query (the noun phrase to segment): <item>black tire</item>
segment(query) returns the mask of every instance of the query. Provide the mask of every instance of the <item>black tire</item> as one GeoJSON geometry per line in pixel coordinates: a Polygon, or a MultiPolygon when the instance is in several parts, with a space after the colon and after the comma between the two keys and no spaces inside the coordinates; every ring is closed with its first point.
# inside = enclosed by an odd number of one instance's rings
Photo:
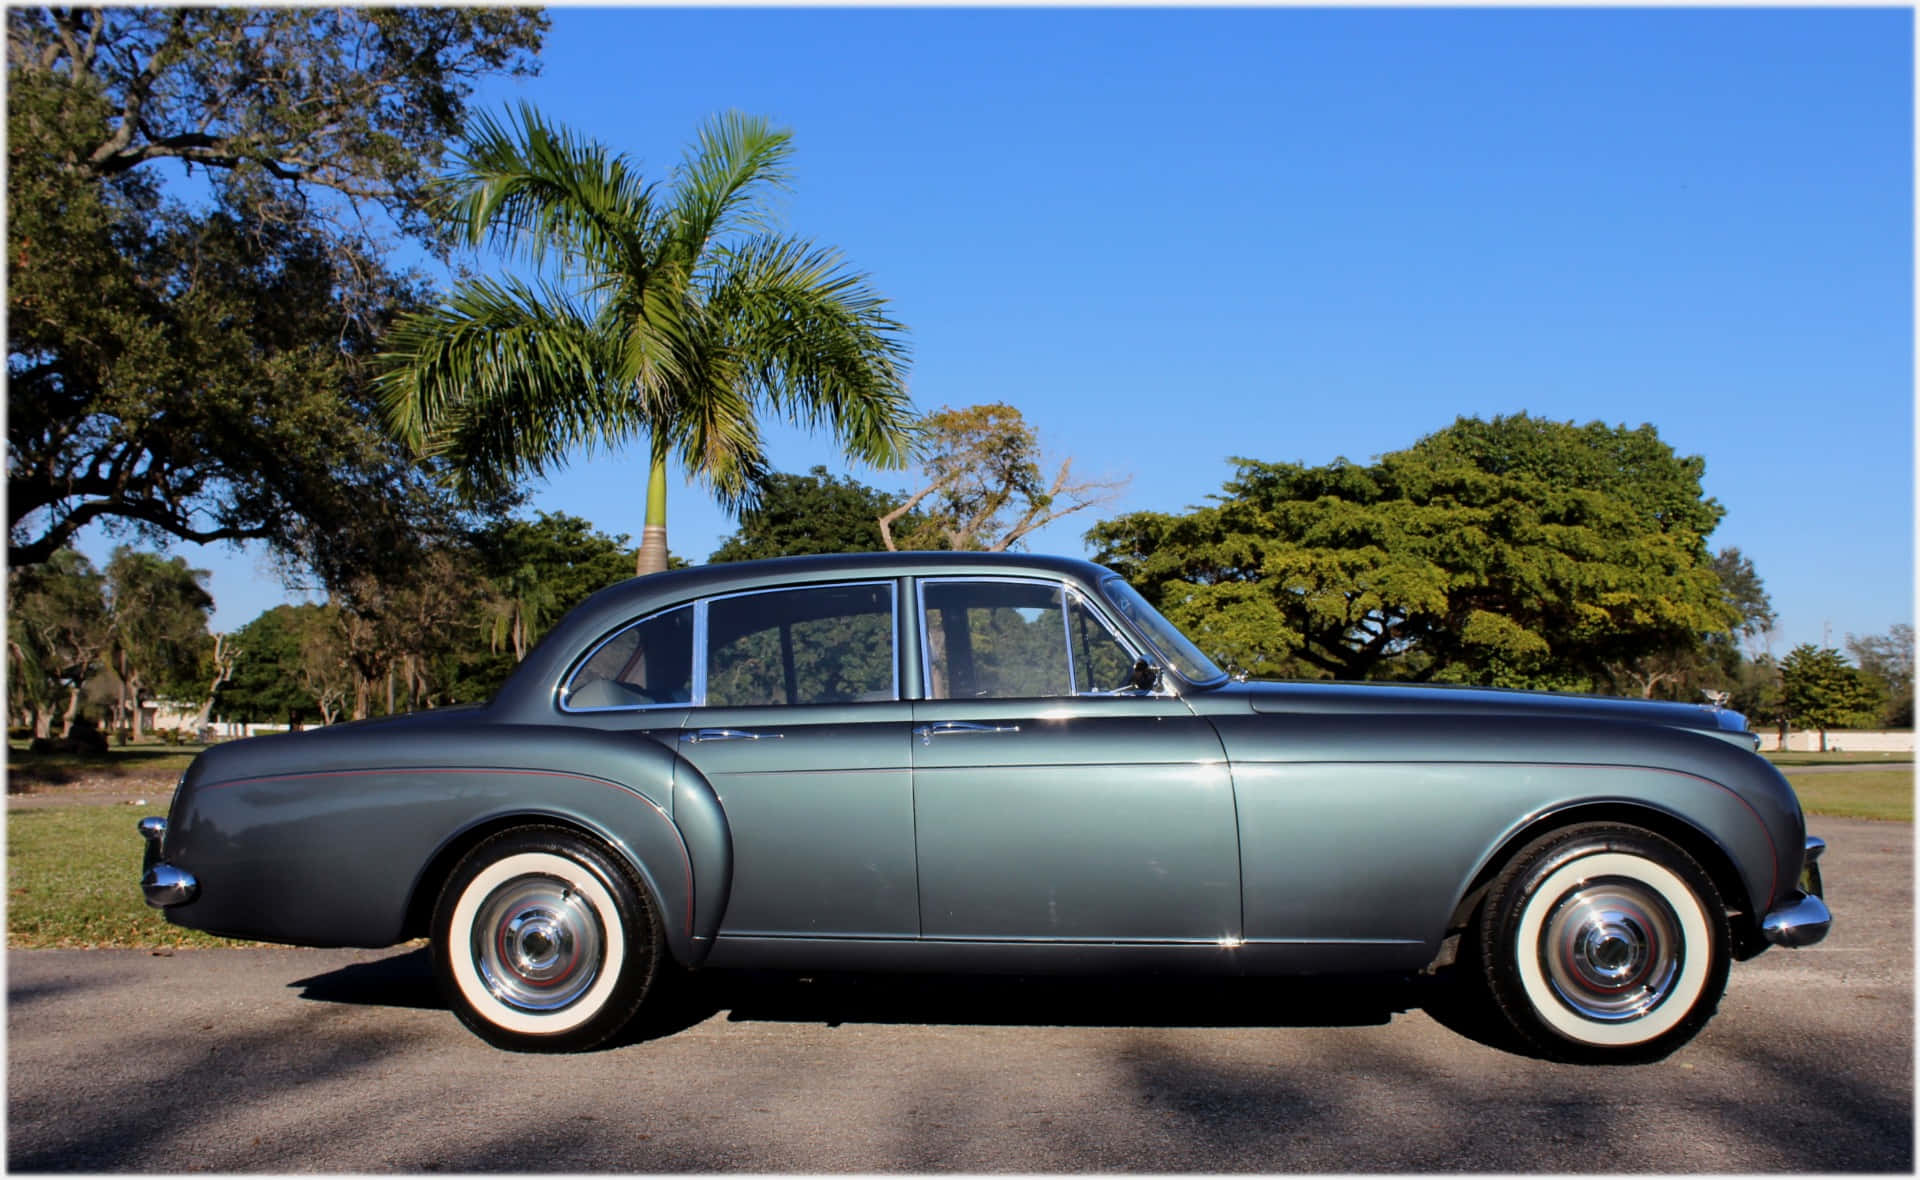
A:
{"type": "Polygon", "coordinates": [[[468,1028],[495,1046],[522,1051],[565,1052],[590,1050],[627,1025],[649,992],[663,956],[660,925],[645,891],[621,862],[596,843],[557,827],[526,827],[503,832],[478,845],[462,859],[443,888],[436,907],[432,937],[435,972],[445,1001],[468,1028]]]}
{"type": "Polygon", "coordinates": [[[1476,966],[1496,1008],[1528,1044],[1558,1060],[1625,1064],[1659,1060],[1692,1038],[1713,1014],[1724,991],[1730,960],[1730,931],[1722,900],[1710,878],[1682,849],[1655,833],[1628,825],[1595,823],[1573,826],[1533,842],[1506,866],[1489,891],[1476,934],[1476,966]]]}

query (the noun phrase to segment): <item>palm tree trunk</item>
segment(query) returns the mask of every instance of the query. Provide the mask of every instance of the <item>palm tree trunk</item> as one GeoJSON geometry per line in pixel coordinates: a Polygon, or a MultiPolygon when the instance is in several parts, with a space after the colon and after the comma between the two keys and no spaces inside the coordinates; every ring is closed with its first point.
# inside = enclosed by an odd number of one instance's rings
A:
{"type": "Polygon", "coordinates": [[[667,465],[665,454],[659,454],[654,457],[650,471],[642,539],[636,562],[636,575],[644,575],[666,571],[668,556],[666,530],[667,465]]]}

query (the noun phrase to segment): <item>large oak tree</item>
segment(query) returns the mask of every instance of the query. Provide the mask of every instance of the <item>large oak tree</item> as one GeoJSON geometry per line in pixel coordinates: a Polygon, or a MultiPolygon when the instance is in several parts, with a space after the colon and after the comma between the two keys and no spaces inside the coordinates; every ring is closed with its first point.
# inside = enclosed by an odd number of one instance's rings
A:
{"type": "Polygon", "coordinates": [[[395,310],[421,300],[417,283],[388,269],[380,226],[435,238],[420,202],[478,76],[529,70],[546,21],[526,9],[122,8],[8,11],[8,516],[10,564],[42,562],[91,522],[157,539],[265,541],[329,579],[398,550],[432,484],[376,427],[365,369],[375,341],[395,310]]]}

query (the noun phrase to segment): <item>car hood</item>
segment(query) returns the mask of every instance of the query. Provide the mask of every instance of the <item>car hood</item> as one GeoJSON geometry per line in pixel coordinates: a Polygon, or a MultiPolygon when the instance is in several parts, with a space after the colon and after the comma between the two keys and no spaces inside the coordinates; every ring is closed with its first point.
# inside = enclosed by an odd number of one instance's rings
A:
{"type": "Polygon", "coordinates": [[[1223,691],[1243,693],[1252,711],[1264,713],[1354,713],[1540,717],[1628,722],[1702,731],[1722,735],[1747,733],[1746,719],[1741,713],[1708,705],[1462,686],[1297,681],[1293,682],[1246,682],[1223,691]]]}

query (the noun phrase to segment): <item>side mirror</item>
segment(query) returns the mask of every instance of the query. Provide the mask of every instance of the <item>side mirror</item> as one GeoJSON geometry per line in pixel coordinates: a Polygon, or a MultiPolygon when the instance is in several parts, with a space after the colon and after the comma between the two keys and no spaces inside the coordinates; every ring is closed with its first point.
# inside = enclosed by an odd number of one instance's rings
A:
{"type": "Polygon", "coordinates": [[[1159,688],[1161,679],[1161,670],[1159,666],[1150,663],[1144,659],[1137,659],[1133,666],[1127,682],[1129,689],[1144,692],[1153,692],[1159,688]]]}

